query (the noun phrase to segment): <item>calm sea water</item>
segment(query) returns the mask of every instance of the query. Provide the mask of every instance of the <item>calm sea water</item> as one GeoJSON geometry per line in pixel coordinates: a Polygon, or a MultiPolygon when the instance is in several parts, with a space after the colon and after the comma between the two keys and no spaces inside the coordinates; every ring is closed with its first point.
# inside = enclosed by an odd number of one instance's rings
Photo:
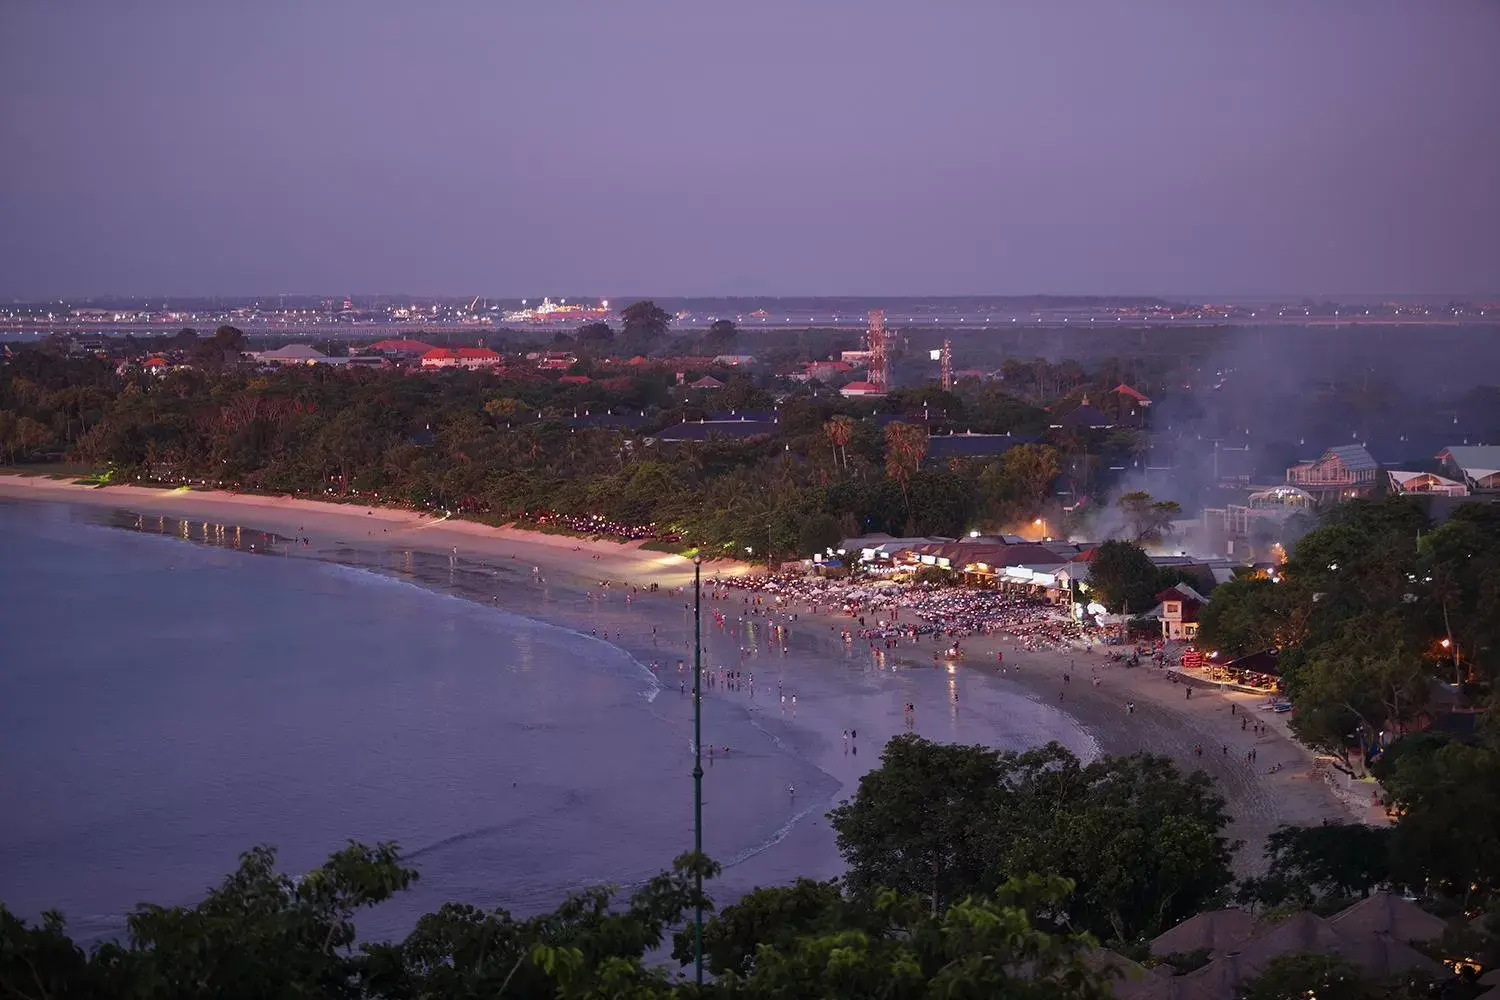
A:
{"type": "MultiPolygon", "coordinates": [[[[598,882],[631,883],[659,870],[691,844],[690,733],[673,671],[669,698],[641,661],[589,636],[348,566],[246,554],[87,523],[88,516],[66,506],[0,503],[0,901],[26,917],[55,906],[84,937],[116,932],[135,902],[188,903],[235,866],[238,852],[261,842],[279,846],[286,871],[305,871],[348,840],[397,840],[423,874],[419,889],[360,924],[366,934],[400,933],[418,914],[450,899],[529,912],[553,906],[567,891],[598,882]]],[[[718,768],[709,809],[716,858],[743,856],[781,835],[791,815],[784,786],[827,787],[828,777],[732,712],[712,719],[716,738],[757,759],[755,768],[718,768]]]]}

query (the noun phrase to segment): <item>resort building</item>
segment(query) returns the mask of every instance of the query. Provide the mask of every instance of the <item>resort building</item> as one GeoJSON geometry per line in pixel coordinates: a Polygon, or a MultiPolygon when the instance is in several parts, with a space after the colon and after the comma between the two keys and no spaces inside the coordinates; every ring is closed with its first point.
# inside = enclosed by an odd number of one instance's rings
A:
{"type": "Polygon", "coordinates": [[[1205,508],[1202,514],[1202,530],[1209,547],[1231,558],[1248,558],[1259,550],[1271,548],[1280,541],[1287,521],[1296,514],[1312,517],[1315,505],[1314,497],[1305,490],[1290,486],[1279,486],[1250,493],[1243,504],[1228,504],[1221,508],[1205,508]]]}
{"type": "Polygon", "coordinates": [[[1056,422],[1050,425],[1053,429],[1086,430],[1108,429],[1114,426],[1116,421],[1089,403],[1088,398],[1084,397],[1080,406],[1064,415],[1056,422]]]}
{"type": "Polygon", "coordinates": [[[932,462],[943,462],[955,458],[979,458],[998,457],[1017,445],[1039,441],[1036,435],[990,434],[975,434],[970,431],[959,434],[934,435],[929,437],[926,457],[932,462]]]}
{"type": "Polygon", "coordinates": [[[329,356],[309,345],[301,344],[293,344],[272,350],[251,354],[255,361],[265,363],[274,363],[284,365],[309,365],[330,362],[329,356]]]}
{"type": "Polygon", "coordinates": [[[456,349],[435,348],[421,355],[421,368],[428,369],[459,368],[473,369],[492,368],[501,364],[504,358],[496,352],[486,347],[464,347],[456,349]]]}
{"type": "Polygon", "coordinates": [[[839,390],[841,394],[847,398],[883,396],[885,391],[877,385],[867,381],[852,381],[839,390]]]}
{"type": "Polygon", "coordinates": [[[1113,993],[1122,1000],[1233,1000],[1277,959],[1288,955],[1314,953],[1340,957],[1371,979],[1386,980],[1414,972],[1440,976],[1445,969],[1419,947],[1442,936],[1446,922],[1398,895],[1381,889],[1326,918],[1308,911],[1259,915],[1231,908],[1198,913],[1150,941],[1151,954],[1160,958],[1202,951],[1209,956],[1209,963],[1182,975],[1171,974],[1170,966],[1151,969],[1124,967],[1124,976],[1112,984],[1113,993]]]}
{"type": "Polygon", "coordinates": [[[467,369],[490,368],[498,366],[503,362],[502,356],[493,350],[486,347],[460,347],[456,353],[459,366],[467,369]]]}
{"type": "Polygon", "coordinates": [[[1452,497],[1468,496],[1468,487],[1462,482],[1425,472],[1415,472],[1388,470],[1387,475],[1390,492],[1394,494],[1413,495],[1438,495],[1452,497]]]}
{"type": "Polygon", "coordinates": [[[430,369],[453,368],[458,366],[458,357],[453,351],[443,348],[435,348],[421,355],[420,364],[423,369],[430,369]]]}
{"type": "Polygon", "coordinates": [[[1312,493],[1320,500],[1346,499],[1369,494],[1376,487],[1380,472],[1379,465],[1363,445],[1346,445],[1327,449],[1318,459],[1293,465],[1286,471],[1286,482],[1312,493]]]}
{"type": "Polygon", "coordinates": [[[427,353],[433,350],[433,346],[422,342],[408,339],[386,339],[374,343],[363,348],[363,353],[380,355],[389,357],[411,359],[419,359],[427,353]]]}
{"type": "Polygon", "coordinates": [[[1449,446],[1436,456],[1445,470],[1465,485],[1470,493],[1500,493],[1500,446],[1449,446]]]}
{"type": "Polygon", "coordinates": [[[794,372],[786,376],[795,381],[805,382],[815,380],[826,383],[850,375],[854,370],[853,365],[842,361],[817,361],[807,363],[801,371],[794,372]]]}
{"type": "Polygon", "coordinates": [[[1199,611],[1208,602],[1207,598],[1186,583],[1179,583],[1157,595],[1158,606],[1149,616],[1160,619],[1163,638],[1170,640],[1192,640],[1197,636],[1199,611]]]}

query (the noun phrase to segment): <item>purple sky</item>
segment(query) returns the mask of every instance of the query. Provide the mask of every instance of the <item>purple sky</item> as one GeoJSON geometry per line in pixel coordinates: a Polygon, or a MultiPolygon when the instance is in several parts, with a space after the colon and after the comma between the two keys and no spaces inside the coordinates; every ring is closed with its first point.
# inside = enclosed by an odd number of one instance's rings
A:
{"type": "Polygon", "coordinates": [[[571,3],[567,0],[167,2],[9,0],[0,13],[0,290],[9,295],[406,292],[483,295],[1144,293],[1179,294],[1495,293],[1500,290],[1500,4],[1492,0],[1209,0],[1102,2],[795,0],[571,3]]]}

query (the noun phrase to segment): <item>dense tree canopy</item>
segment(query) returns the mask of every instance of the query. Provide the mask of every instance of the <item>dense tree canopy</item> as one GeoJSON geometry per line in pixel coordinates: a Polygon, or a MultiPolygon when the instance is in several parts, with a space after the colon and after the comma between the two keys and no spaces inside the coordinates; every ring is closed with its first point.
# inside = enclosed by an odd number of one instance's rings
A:
{"type": "MultiPolygon", "coordinates": [[[[776,403],[766,389],[742,373],[724,374],[727,387],[712,394],[675,389],[669,372],[578,362],[598,377],[586,384],[485,372],[423,373],[295,367],[269,372],[224,365],[152,375],[115,372],[94,358],[71,358],[32,349],[0,362],[0,462],[69,459],[112,470],[115,481],[213,486],[449,511],[494,523],[523,519],[629,537],[666,536],[713,553],[806,557],[847,537],[874,531],[958,536],[977,526],[1042,511],[1059,462],[1046,445],[1023,445],[997,457],[940,463],[926,456],[926,424],[917,419],[892,424],[892,437],[870,418],[869,404],[801,395],[780,402],[774,434],[673,443],[653,439],[661,428],[705,417],[716,409],[768,410],[776,403]],[[610,426],[609,414],[629,417],[636,426],[610,426]]],[[[238,345],[238,331],[221,331],[196,345],[238,345]]],[[[997,389],[984,386],[965,398],[998,400],[997,389]]]]}
{"type": "Polygon", "coordinates": [[[1110,540],[1100,544],[1094,552],[1089,565],[1088,587],[1091,597],[1097,597],[1110,613],[1138,613],[1147,611],[1153,606],[1155,595],[1175,581],[1175,574],[1163,573],[1139,545],[1130,541],[1110,540]]]}
{"type": "Polygon", "coordinates": [[[835,885],[811,883],[757,891],[709,922],[705,935],[715,980],[701,989],[645,959],[695,905],[694,875],[715,875],[715,865],[691,854],[622,900],[607,888],[582,891],[551,912],[527,919],[453,903],[427,914],[402,941],[356,943],[352,915],[405,889],[417,875],[403,866],[393,845],[351,846],[297,881],[275,870],[273,852],[262,847],[244,855],[240,868],[194,907],[141,906],[129,919],[129,940],[85,950],[69,939],[60,914],[30,926],[0,907],[0,994],[22,998],[254,998],[299,996],[375,1000],[452,1000],[506,996],[568,1000],[615,998],[876,998],[911,1000],[958,996],[1003,996],[1026,1000],[1101,1000],[1109,996],[1105,975],[1086,963],[1087,939],[1047,927],[1047,920],[1071,888],[1060,879],[1018,879],[934,915],[922,901],[884,890],[867,901],[844,900],[835,885]]]}
{"type": "Polygon", "coordinates": [[[1275,646],[1286,689],[1295,709],[1291,727],[1305,742],[1355,765],[1357,758],[1371,763],[1400,819],[1388,838],[1356,829],[1303,832],[1271,846],[1277,853],[1265,882],[1247,889],[1247,897],[1269,903],[1307,893],[1346,894],[1386,879],[1465,906],[1485,905],[1500,889],[1500,762],[1494,720],[1497,650],[1495,601],[1500,589],[1500,518],[1492,505],[1462,504],[1437,527],[1410,498],[1347,502],[1330,511],[1324,524],[1300,539],[1280,573],[1280,580],[1239,580],[1218,588],[1202,617],[1200,640],[1235,654],[1275,646]]]}
{"type": "Polygon", "coordinates": [[[1481,705],[1493,698],[1499,645],[1492,605],[1500,593],[1500,519],[1491,505],[1462,504],[1446,522],[1433,528],[1416,502],[1403,496],[1374,501],[1354,500],[1330,510],[1325,523],[1299,540],[1275,582],[1265,579],[1238,580],[1219,588],[1202,616],[1200,642],[1236,655],[1268,648],[1280,649],[1279,667],[1296,710],[1292,725],[1306,742],[1348,760],[1351,750],[1374,751],[1400,733],[1421,725],[1438,698],[1481,705]]]}
{"type": "Polygon", "coordinates": [[[1155,934],[1195,911],[1229,884],[1232,845],[1221,835],[1228,822],[1223,803],[1202,773],[1183,777],[1168,759],[1154,756],[1105,757],[1086,765],[1057,743],[1022,753],[935,744],[914,736],[900,736],[888,743],[879,768],[862,777],[857,795],[829,814],[849,869],[848,884],[856,893],[882,886],[921,895],[937,910],[968,894],[989,892],[1008,877],[1034,872],[1065,877],[1075,885],[1064,905],[1070,925],[1109,939],[1130,940],[1155,934]]]}

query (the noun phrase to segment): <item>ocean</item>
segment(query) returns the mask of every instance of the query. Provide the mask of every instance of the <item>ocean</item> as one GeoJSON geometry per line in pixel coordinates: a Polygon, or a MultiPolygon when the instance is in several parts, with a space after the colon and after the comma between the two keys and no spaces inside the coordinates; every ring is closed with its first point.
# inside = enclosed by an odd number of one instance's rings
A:
{"type": "MultiPolygon", "coordinates": [[[[534,914],[587,885],[640,883],[692,845],[691,619],[679,597],[636,601],[583,580],[534,581],[530,569],[439,553],[352,548],[328,559],[292,558],[290,541],[254,531],[61,505],[0,502],[0,901],[24,918],[60,908],[75,935],[89,940],[116,934],[136,902],[192,903],[234,867],[239,853],[258,843],[276,845],[284,871],[305,872],[348,841],[395,840],[422,877],[414,890],[360,919],[361,934],[377,938],[405,933],[419,915],[449,900],[534,914]]],[[[891,671],[823,636],[794,634],[785,649],[767,641],[764,622],[713,621],[705,600],[705,668],[737,665],[760,678],[758,691],[713,689],[704,698],[704,741],[721,749],[704,766],[705,851],[729,867],[712,892],[729,899],[757,884],[838,874],[839,864],[823,812],[853,789],[888,735],[902,730],[900,705],[913,700],[930,737],[1019,747],[1057,738],[1088,754],[1090,739],[1062,714],[977,671],[957,677],[931,669],[891,671]],[[851,724],[865,729],[852,754],[837,733],[851,724]]]]}

